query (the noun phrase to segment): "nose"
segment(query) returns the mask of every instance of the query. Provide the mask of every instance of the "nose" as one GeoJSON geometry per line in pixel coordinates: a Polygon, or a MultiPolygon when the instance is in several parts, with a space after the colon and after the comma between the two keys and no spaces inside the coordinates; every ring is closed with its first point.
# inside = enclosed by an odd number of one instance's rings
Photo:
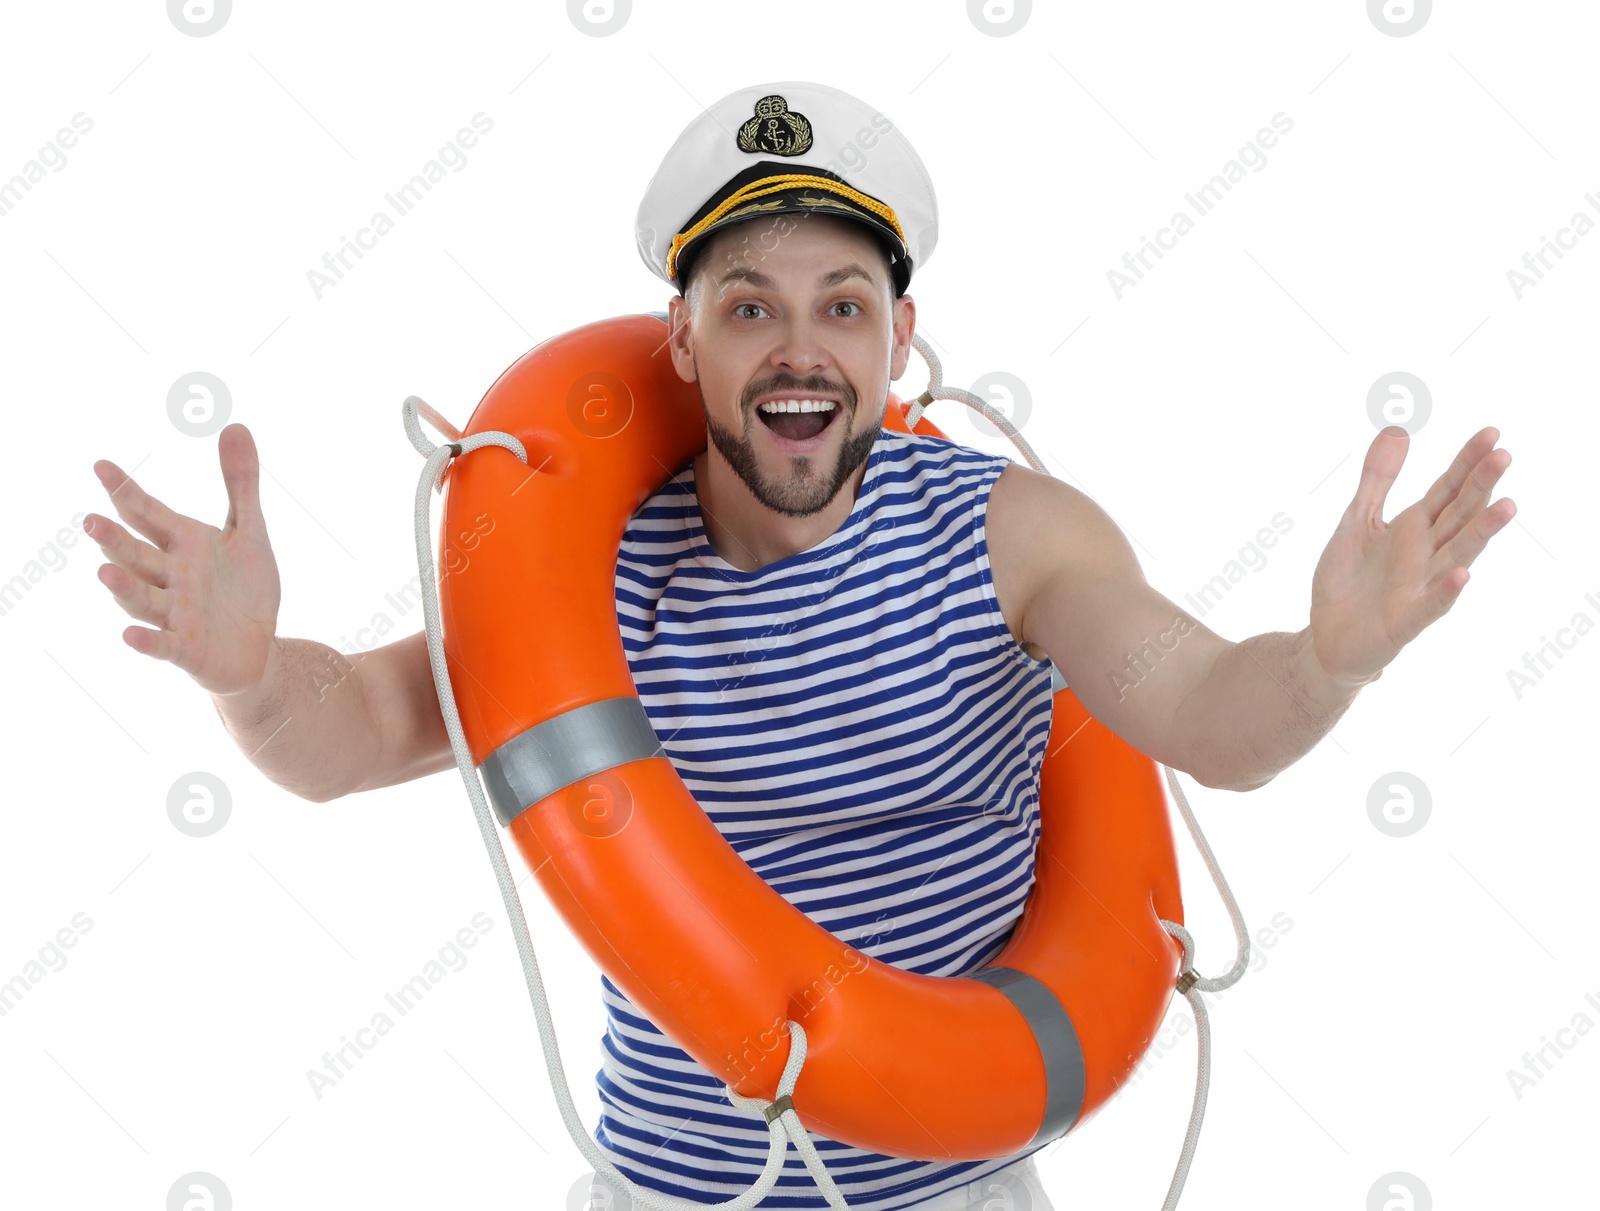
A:
{"type": "Polygon", "coordinates": [[[809,315],[796,315],[786,320],[778,331],[770,356],[770,363],[775,370],[786,370],[797,376],[817,375],[830,363],[818,327],[809,315]]]}

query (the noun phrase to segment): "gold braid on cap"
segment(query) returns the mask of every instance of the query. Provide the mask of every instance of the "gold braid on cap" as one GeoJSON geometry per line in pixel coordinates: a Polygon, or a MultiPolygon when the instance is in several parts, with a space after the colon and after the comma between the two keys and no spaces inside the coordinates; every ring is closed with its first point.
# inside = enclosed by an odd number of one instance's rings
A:
{"type": "Polygon", "coordinates": [[[811,174],[784,174],[763,178],[738,188],[698,222],[673,237],[666,259],[668,281],[675,280],[677,256],[682,247],[736,207],[752,199],[799,186],[809,186],[832,192],[847,198],[882,218],[890,225],[904,247],[908,242],[893,210],[879,200],[832,179],[811,174]]]}

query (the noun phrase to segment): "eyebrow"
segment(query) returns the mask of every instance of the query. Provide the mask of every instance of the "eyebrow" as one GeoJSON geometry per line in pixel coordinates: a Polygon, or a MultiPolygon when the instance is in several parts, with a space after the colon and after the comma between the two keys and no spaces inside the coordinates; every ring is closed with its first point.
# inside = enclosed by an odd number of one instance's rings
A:
{"type": "MultiPolygon", "coordinates": [[[[830,271],[817,280],[818,289],[835,286],[853,277],[859,277],[875,288],[876,280],[862,266],[853,264],[830,271]]],[[[777,285],[772,279],[756,270],[736,266],[719,279],[720,285],[735,281],[744,281],[759,288],[772,289],[777,285]]]]}

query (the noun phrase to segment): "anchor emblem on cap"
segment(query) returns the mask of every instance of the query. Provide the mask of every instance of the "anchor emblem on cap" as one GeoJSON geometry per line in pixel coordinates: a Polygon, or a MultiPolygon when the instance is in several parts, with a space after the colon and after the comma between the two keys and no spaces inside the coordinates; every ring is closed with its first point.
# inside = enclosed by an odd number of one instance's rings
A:
{"type": "Polygon", "coordinates": [[[760,98],[754,107],[755,116],[742,123],[736,138],[737,146],[744,152],[793,156],[805,153],[812,145],[810,122],[802,114],[789,110],[786,99],[777,93],[760,98]]]}

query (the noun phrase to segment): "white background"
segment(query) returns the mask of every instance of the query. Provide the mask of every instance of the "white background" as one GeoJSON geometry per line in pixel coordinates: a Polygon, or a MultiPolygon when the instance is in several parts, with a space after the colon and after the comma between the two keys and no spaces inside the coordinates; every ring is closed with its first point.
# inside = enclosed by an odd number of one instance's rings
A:
{"type": "MultiPolygon", "coordinates": [[[[263,506],[283,576],[280,633],[350,647],[379,614],[392,641],[422,626],[386,600],[415,576],[410,506],[420,460],[401,432],[399,401],[417,392],[460,424],[498,373],[538,340],[594,319],[662,307],[670,291],[640,264],[631,235],[636,204],[662,153],[701,106],[750,83],[815,78],[880,106],[920,150],[938,189],[941,239],[912,290],[953,385],[1005,370],[1029,386],[1028,439],[1124,527],[1153,586],[1181,604],[1282,511],[1293,527],[1203,620],[1230,640],[1306,625],[1311,574],[1374,438],[1367,389],[1394,369],[1421,377],[1433,396],[1385,515],[1416,501],[1474,431],[1492,423],[1515,460],[1500,486],[1519,512],[1478,561],[1455,609],[1411,644],[1320,746],[1262,790],[1244,796],[1187,785],[1252,928],[1293,921],[1214,1008],[1216,1073],[1184,1206],[1362,1208],[1381,1174],[1412,1173],[1440,1208],[1564,1204],[1593,1177],[1577,1149],[1595,1134],[1600,1032],[1580,1033],[1553,1071],[1517,1097],[1505,1074],[1579,1016],[1600,1024],[1600,965],[1586,903],[1599,828],[1590,772],[1600,575],[1594,555],[1595,330],[1600,235],[1589,234],[1518,300],[1506,273],[1581,211],[1600,221],[1592,78],[1598,20],[1588,4],[1445,4],[1411,37],[1381,34],[1359,0],[1303,5],[1042,5],[1009,37],[982,33],[961,3],[639,4],[615,34],[586,36],[559,5],[238,4],[217,34],[190,38],[145,2],[12,6],[0,42],[0,180],[10,179],[79,111],[94,128],[0,220],[0,327],[10,428],[0,575],[31,581],[0,619],[8,692],[6,824],[0,851],[0,982],[18,975],[78,912],[93,926],[0,1020],[5,1203],[160,1209],[179,1174],[215,1172],[241,1207],[557,1205],[586,1166],[564,1132],[549,1090],[510,932],[457,774],[317,805],[279,790],[249,765],[187,674],[128,649],[91,540],[50,548],[83,511],[111,512],[90,464],[108,457],[173,508],[219,525],[227,511],[213,437],[186,437],[167,419],[167,389],[193,369],[218,375],[261,450],[263,506]],[[316,298],[306,274],[480,111],[494,129],[337,287],[316,298]],[[469,958],[319,1101],[305,1077],[480,911],[494,924],[469,958]],[[1119,302],[1106,277],[1280,111],[1293,130],[1119,302]],[[194,770],[227,784],[233,815],[214,837],[186,837],[166,818],[168,788],[194,770]],[[1414,836],[1388,837],[1367,817],[1368,788],[1393,770],[1424,781],[1433,813],[1414,836]],[[1506,673],[1581,613],[1587,633],[1519,700],[1506,673]]],[[[1190,1111],[1193,1033],[1167,1036],[1148,1075],[1040,1159],[1056,1207],[1159,1207],[1190,1111]]],[[[602,1019],[597,973],[527,881],[522,888],[583,1120],[592,1127],[602,1019]]],[[[1233,947],[1226,917],[1179,824],[1188,909],[1205,973],[1224,971],[1233,947]]],[[[1011,452],[944,402],[932,419],[967,445],[1011,452]]]]}

